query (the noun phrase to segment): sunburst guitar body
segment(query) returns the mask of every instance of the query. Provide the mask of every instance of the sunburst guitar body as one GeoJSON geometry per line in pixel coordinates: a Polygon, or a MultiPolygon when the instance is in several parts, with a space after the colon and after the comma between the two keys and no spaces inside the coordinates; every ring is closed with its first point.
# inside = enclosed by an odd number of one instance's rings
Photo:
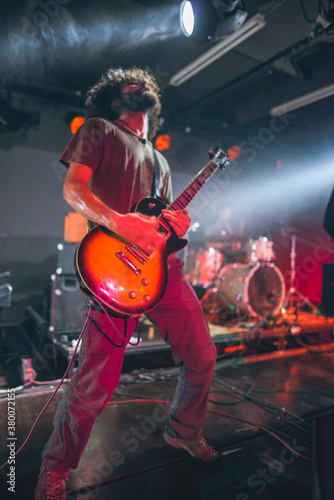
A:
{"type": "Polygon", "coordinates": [[[158,247],[148,255],[140,249],[115,233],[102,226],[95,227],[87,234],[78,246],[75,257],[75,266],[78,279],[84,292],[96,299],[98,303],[103,304],[112,314],[124,317],[132,317],[139,316],[153,309],[161,300],[166,290],[168,274],[167,262],[169,256],[185,247],[188,241],[184,239],[178,238],[161,214],[162,209],[181,210],[185,208],[205,183],[217,169],[227,163],[227,158],[224,152],[220,149],[215,152],[209,163],[204,167],[171,204],[167,206],[157,198],[144,198],[134,207],[134,211],[151,216],[156,216],[159,222],[159,226],[157,230],[163,238],[164,244],[158,247]]]}
{"type": "MultiPolygon", "coordinates": [[[[101,226],[95,227],[87,234],[78,247],[76,254],[76,264],[77,274],[83,291],[96,297],[115,314],[122,316],[137,316],[149,311],[159,303],[165,292],[167,284],[167,264],[168,256],[184,248],[188,241],[177,237],[166,223],[161,220],[159,230],[166,241],[165,247],[158,247],[151,255],[147,255],[141,250],[116,234],[101,226]]],[[[144,198],[135,206],[135,211],[148,215],[159,216],[162,209],[167,206],[157,198],[144,198]]]]}

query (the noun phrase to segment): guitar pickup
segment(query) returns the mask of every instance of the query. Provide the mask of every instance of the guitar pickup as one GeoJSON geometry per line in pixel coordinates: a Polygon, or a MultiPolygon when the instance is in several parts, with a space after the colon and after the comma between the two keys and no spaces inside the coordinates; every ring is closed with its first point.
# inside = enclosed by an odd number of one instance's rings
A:
{"type": "Polygon", "coordinates": [[[141,273],[141,269],[137,268],[135,264],[127,257],[120,251],[116,253],[116,256],[123,262],[137,275],[138,275],[141,273]]]}
{"type": "Polygon", "coordinates": [[[125,248],[142,264],[146,264],[147,262],[140,254],[132,245],[127,245],[125,248]]]}

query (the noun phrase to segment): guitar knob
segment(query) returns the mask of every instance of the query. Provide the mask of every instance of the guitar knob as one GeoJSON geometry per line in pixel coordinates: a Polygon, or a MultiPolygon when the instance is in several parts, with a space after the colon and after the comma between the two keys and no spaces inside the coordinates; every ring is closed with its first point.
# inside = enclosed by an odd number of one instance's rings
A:
{"type": "Polygon", "coordinates": [[[144,295],[143,300],[146,302],[150,302],[151,298],[150,295],[144,295]]]}
{"type": "Polygon", "coordinates": [[[149,284],[149,280],[146,278],[145,278],[141,280],[141,283],[145,286],[147,286],[149,284]]]}
{"type": "Polygon", "coordinates": [[[136,298],[136,294],[137,295],[135,291],[133,290],[129,292],[129,297],[132,299],[136,298]]]}

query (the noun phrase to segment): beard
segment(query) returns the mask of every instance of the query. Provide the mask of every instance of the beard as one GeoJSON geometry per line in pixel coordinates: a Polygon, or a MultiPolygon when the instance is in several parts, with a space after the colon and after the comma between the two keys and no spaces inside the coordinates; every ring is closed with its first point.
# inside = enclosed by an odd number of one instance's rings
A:
{"type": "Polygon", "coordinates": [[[140,92],[140,90],[130,93],[120,94],[120,98],[116,100],[117,104],[118,112],[125,111],[144,112],[153,110],[155,106],[159,103],[158,99],[155,93],[149,90],[143,93],[140,92]]]}

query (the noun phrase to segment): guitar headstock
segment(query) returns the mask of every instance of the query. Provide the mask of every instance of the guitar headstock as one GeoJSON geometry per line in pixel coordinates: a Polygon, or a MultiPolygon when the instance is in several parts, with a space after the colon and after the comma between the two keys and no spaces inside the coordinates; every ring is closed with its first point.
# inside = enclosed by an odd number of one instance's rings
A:
{"type": "Polygon", "coordinates": [[[228,165],[229,161],[227,154],[221,149],[221,148],[217,147],[213,150],[211,148],[207,154],[209,158],[215,162],[219,167],[223,169],[228,165]]]}

